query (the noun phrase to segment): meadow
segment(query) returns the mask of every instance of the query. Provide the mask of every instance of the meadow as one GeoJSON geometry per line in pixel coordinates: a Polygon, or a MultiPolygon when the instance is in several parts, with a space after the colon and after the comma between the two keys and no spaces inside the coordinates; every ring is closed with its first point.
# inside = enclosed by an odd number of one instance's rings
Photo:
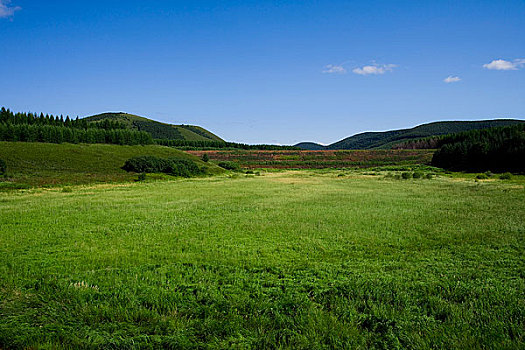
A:
{"type": "Polygon", "coordinates": [[[478,181],[457,177],[438,176],[431,179],[399,180],[380,171],[305,170],[267,173],[256,176],[232,173],[206,178],[75,186],[0,192],[0,348],[78,349],[189,348],[270,348],[443,349],[524,348],[525,334],[525,192],[523,179],[478,181]]]}

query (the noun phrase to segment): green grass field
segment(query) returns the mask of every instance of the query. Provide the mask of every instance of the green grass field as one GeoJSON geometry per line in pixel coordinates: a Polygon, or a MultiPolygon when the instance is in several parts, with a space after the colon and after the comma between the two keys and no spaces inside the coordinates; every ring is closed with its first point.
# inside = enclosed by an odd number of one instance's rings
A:
{"type": "Polygon", "coordinates": [[[152,145],[142,146],[127,146],[100,144],[59,144],[15,142],[0,142],[0,159],[6,160],[8,171],[7,181],[2,182],[0,177],[0,189],[16,187],[54,185],[83,184],[102,182],[128,182],[137,178],[136,174],[128,173],[121,169],[127,159],[137,156],[151,155],[163,158],[174,157],[192,160],[201,167],[205,167],[207,172],[213,174],[221,173],[222,169],[209,163],[202,162],[199,158],[169,147],[152,145]]]}
{"type": "Polygon", "coordinates": [[[503,181],[499,180],[479,181],[440,177],[429,180],[397,180],[355,172],[305,170],[248,176],[243,175],[156,182],[75,186],[67,193],[58,188],[44,188],[0,193],[0,348],[107,348],[261,348],[321,349],[325,348],[392,349],[396,348],[519,349],[525,347],[525,193],[523,180],[503,181]]]}

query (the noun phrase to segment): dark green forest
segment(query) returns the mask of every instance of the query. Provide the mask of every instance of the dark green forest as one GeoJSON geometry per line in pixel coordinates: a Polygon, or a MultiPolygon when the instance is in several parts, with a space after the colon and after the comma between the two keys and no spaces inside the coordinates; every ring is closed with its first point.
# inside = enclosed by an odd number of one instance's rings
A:
{"type": "Polygon", "coordinates": [[[149,133],[126,129],[125,125],[117,121],[105,120],[94,123],[89,123],[83,119],[72,119],[68,116],[65,117],[32,113],[14,113],[4,107],[0,109],[0,141],[42,142],[53,143],[101,143],[127,145],[150,144],[155,143],[149,133]]]}
{"type": "Polygon", "coordinates": [[[434,154],[432,161],[433,166],[456,171],[472,171],[476,172],[483,171],[503,172],[507,171],[520,172],[525,172],[525,124],[518,124],[518,125],[471,131],[449,135],[444,137],[439,140],[438,144],[441,148],[434,154]]]}

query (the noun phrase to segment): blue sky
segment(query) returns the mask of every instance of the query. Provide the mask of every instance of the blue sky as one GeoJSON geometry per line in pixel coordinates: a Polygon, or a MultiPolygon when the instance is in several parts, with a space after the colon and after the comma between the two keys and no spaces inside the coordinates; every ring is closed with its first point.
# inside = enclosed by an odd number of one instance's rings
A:
{"type": "Polygon", "coordinates": [[[293,144],[302,141],[330,143],[359,132],[409,127],[436,120],[507,118],[525,119],[525,1],[401,1],[135,1],[58,1],[0,0],[0,104],[16,111],[31,111],[84,117],[106,111],[125,111],[165,122],[201,125],[228,140],[237,142],[293,144]]]}

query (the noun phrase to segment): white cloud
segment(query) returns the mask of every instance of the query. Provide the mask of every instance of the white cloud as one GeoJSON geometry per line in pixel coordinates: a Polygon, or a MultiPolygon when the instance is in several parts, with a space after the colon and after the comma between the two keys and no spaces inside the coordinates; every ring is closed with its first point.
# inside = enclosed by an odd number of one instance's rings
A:
{"type": "Polygon", "coordinates": [[[330,65],[332,64],[325,66],[325,69],[321,72],[325,73],[330,74],[346,74],[347,72],[347,70],[341,65],[330,65]]]}
{"type": "Polygon", "coordinates": [[[490,70],[517,70],[521,68],[525,65],[525,59],[516,59],[512,61],[507,61],[502,59],[498,59],[486,64],[484,64],[483,67],[490,70]]]}
{"type": "Polygon", "coordinates": [[[21,7],[15,6],[8,6],[11,2],[11,0],[0,0],[0,18],[8,18],[13,16],[16,11],[21,10],[21,7]]]}
{"type": "Polygon", "coordinates": [[[449,76],[443,80],[446,83],[452,83],[461,81],[461,79],[457,76],[449,76]]]}
{"type": "Polygon", "coordinates": [[[387,64],[381,65],[373,64],[375,65],[370,65],[364,66],[360,68],[356,68],[351,71],[355,73],[355,74],[366,75],[372,74],[377,75],[392,71],[392,69],[398,66],[394,64],[387,64]]]}

